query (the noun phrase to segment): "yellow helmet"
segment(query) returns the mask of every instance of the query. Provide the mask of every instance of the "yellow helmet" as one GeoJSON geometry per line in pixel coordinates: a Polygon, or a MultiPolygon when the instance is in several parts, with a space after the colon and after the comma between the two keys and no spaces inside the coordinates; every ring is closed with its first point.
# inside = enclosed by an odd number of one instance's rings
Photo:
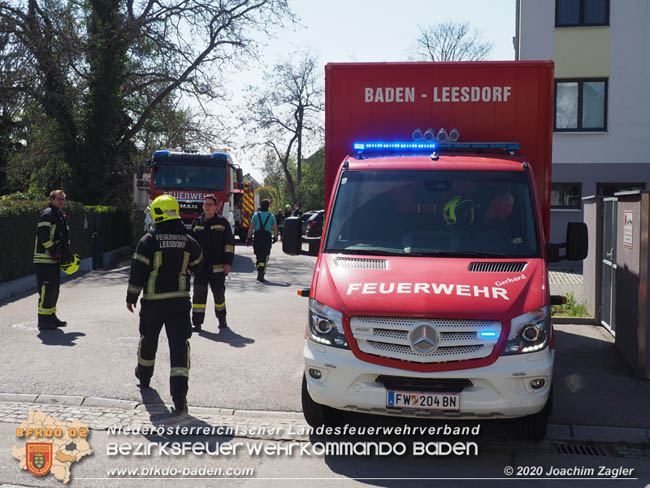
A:
{"type": "Polygon", "coordinates": [[[78,272],[80,262],[80,258],[78,254],[74,254],[73,259],[71,262],[66,263],[62,263],[59,265],[60,267],[65,273],[69,275],[74,274],[77,270],[78,272]]]}
{"type": "Polygon", "coordinates": [[[443,215],[446,225],[452,225],[457,224],[465,225],[474,223],[475,217],[475,209],[472,200],[460,196],[456,196],[447,202],[444,207],[443,215]]]}
{"type": "Polygon", "coordinates": [[[179,205],[176,199],[169,195],[162,195],[153,200],[153,201],[147,209],[151,214],[154,223],[158,224],[169,220],[180,219],[180,214],[179,205]]]}

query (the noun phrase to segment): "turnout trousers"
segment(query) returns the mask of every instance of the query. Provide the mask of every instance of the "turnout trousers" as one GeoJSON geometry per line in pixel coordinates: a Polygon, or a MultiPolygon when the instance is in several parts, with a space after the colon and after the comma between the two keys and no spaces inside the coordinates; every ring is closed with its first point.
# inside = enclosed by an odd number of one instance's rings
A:
{"type": "Polygon", "coordinates": [[[39,292],[38,315],[50,317],[56,313],[56,304],[59,296],[60,280],[60,269],[58,264],[54,263],[50,264],[40,263],[35,264],[37,283],[39,292]]]}
{"type": "Polygon", "coordinates": [[[205,317],[208,289],[208,285],[210,286],[214,299],[215,315],[221,322],[226,316],[225,287],[225,275],[223,272],[211,273],[205,269],[195,275],[194,280],[192,311],[192,322],[196,325],[202,325],[205,317]]]}
{"type": "Polygon", "coordinates": [[[254,252],[256,256],[256,267],[259,273],[263,274],[267,271],[267,267],[272,245],[272,240],[270,232],[263,232],[258,236],[258,231],[256,231],[256,235],[254,237],[254,252]]]}
{"type": "Polygon", "coordinates": [[[159,335],[164,324],[169,346],[171,368],[170,375],[170,390],[172,398],[176,400],[185,399],[187,394],[190,364],[190,347],[189,340],[191,336],[190,309],[190,302],[188,298],[173,298],[175,299],[152,300],[141,300],[140,321],[139,327],[140,339],[138,350],[138,364],[137,368],[140,379],[150,379],[153,374],[158,343],[159,335]]]}

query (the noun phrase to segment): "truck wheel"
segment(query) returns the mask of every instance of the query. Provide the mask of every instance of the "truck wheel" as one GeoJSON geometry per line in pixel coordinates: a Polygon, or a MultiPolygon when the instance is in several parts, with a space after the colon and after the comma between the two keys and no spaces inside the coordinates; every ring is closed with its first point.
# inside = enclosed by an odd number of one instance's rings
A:
{"type": "Polygon", "coordinates": [[[541,441],[544,437],[546,433],[553,399],[552,389],[545,405],[541,411],[535,414],[524,417],[520,419],[520,429],[522,437],[526,440],[537,442],[541,441]]]}
{"type": "Polygon", "coordinates": [[[310,426],[316,428],[323,425],[328,426],[333,426],[337,425],[335,412],[335,409],[316,403],[310,396],[308,390],[305,376],[303,374],[302,385],[302,390],[301,395],[303,412],[305,419],[310,426]]]}

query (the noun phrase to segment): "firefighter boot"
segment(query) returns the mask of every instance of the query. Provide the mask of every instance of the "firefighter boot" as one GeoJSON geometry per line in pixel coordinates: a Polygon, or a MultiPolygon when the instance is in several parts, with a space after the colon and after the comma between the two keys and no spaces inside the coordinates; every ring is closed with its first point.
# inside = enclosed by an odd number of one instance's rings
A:
{"type": "Polygon", "coordinates": [[[217,312],[217,316],[219,323],[218,327],[219,329],[228,328],[228,326],[226,318],[226,310],[217,312]]]}
{"type": "Polygon", "coordinates": [[[188,411],[188,407],[187,405],[186,398],[184,397],[173,397],[174,407],[173,415],[178,416],[182,415],[188,411]]]}
{"type": "Polygon", "coordinates": [[[193,330],[195,332],[201,332],[202,328],[203,318],[204,320],[204,314],[192,314],[192,318],[193,330]]]}
{"type": "Polygon", "coordinates": [[[41,330],[53,330],[57,328],[57,324],[54,321],[51,316],[47,315],[39,315],[38,318],[38,329],[41,330]]]}
{"type": "Polygon", "coordinates": [[[56,327],[65,327],[67,326],[67,322],[59,319],[56,315],[57,314],[54,314],[51,316],[53,321],[56,325],[56,327]]]}
{"type": "Polygon", "coordinates": [[[258,271],[257,280],[263,283],[265,281],[264,276],[264,272],[262,269],[258,269],[258,271]]]}
{"type": "Polygon", "coordinates": [[[150,384],[150,378],[143,376],[140,372],[138,367],[136,367],[135,370],[135,374],[136,378],[140,381],[139,386],[143,388],[149,388],[150,384]]]}

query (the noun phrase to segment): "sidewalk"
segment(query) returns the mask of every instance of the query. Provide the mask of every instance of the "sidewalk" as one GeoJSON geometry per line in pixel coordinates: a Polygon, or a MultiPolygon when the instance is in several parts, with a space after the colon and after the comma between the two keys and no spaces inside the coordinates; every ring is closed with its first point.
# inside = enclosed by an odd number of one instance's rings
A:
{"type": "Polygon", "coordinates": [[[552,295],[560,295],[564,296],[569,293],[573,293],[578,303],[584,303],[583,294],[584,284],[582,270],[575,267],[553,265],[549,267],[549,277],[550,291],[552,295]]]}

